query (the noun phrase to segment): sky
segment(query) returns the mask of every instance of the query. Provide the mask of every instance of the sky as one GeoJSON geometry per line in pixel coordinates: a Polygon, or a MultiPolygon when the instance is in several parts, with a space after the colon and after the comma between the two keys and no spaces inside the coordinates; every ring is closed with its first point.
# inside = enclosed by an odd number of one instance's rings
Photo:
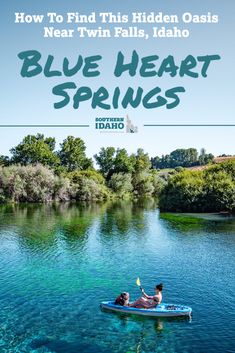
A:
{"type": "MultiPolygon", "coordinates": [[[[50,0],[44,1],[10,0],[0,3],[2,43],[1,65],[0,69],[2,85],[1,96],[0,125],[11,124],[48,124],[52,125],[65,124],[89,124],[89,128],[65,127],[42,128],[36,127],[0,128],[0,154],[8,155],[10,148],[16,145],[28,134],[42,133],[46,136],[56,136],[57,146],[69,135],[81,137],[87,146],[87,154],[90,158],[103,146],[125,147],[130,154],[142,148],[152,156],[166,154],[177,148],[204,148],[215,155],[225,154],[235,154],[234,127],[145,127],[144,124],[235,124],[234,93],[235,70],[234,65],[235,53],[233,36],[235,27],[234,17],[235,13],[235,2],[231,0],[205,0],[201,2],[194,0],[160,0],[111,2],[107,0],[88,0],[79,2],[74,0],[60,1],[50,0]],[[130,16],[132,12],[151,12],[182,16],[186,11],[196,15],[214,14],[219,16],[219,22],[215,24],[155,24],[153,26],[170,28],[176,26],[181,29],[189,29],[191,35],[187,38],[151,38],[147,40],[140,38],[80,38],[76,35],[72,38],[43,38],[43,28],[49,23],[35,24],[15,24],[15,12],[23,12],[27,14],[46,14],[52,12],[64,15],[68,12],[77,12],[84,14],[107,12],[126,14],[130,16]],[[186,92],[180,95],[181,102],[176,108],[168,110],[164,107],[153,109],[146,109],[141,106],[134,108],[103,110],[90,108],[90,102],[82,103],[80,109],[74,109],[71,104],[61,109],[54,109],[53,105],[57,98],[51,93],[54,85],[72,80],[79,87],[85,85],[95,90],[102,86],[106,87],[111,93],[117,85],[124,92],[128,86],[134,87],[142,86],[146,92],[157,85],[164,91],[175,86],[185,86],[186,92]],[[140,58],[151,55],[158,55],[161,60],[172,54],[178,64],[189,54],[195,56],[217,54],[221,56],[221,60],[210,65],[207,78],[173,77],[168,76],[143,78],[138,74],[133,78],[123,74],[119,79],[113,76],[117,53],[121,50],[127,59],[130,58],[133,50],[137,51],[140,58]],[[33,49],[39,51],[42,55],[40,63],[45,64],[48,54],[55,57],[53,68],[60,70],[64,56],[70,59],[71,64],[75,63],[78,56],[102,55],[100,66],[101,76],[85,79],[80,72],[71,78],[61,77],[45,78],[42,74],[32,78],[22,78],[20,74],[22,62],[17,56],[20,52],[33,49]],[[124,117],[128,115],[138,130],[137,134],[101,133],[95,127],[95,117],[124,117]]],[[[115,26],[129,27],[133,24],[103,24],[104,28],[115,26]]],[[[143,28],[150,33],[152,25],[138,24],[139,28],[143,28]]],[[[66,23],[52,25],[56,28],[71,28],[66,23]]],[[[93,24],[89,27],[97,28],[100,24],[93,24]]],[[[79,26],[72,24],[71,29],[79,26]]]]}

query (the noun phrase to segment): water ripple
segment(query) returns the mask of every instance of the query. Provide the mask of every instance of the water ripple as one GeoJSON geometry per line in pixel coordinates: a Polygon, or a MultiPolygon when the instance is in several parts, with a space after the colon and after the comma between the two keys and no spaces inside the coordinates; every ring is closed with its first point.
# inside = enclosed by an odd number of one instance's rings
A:
{"type": "Polygon", "coordinates": [[[234,275],[235,221],[200,215],[195,222],[188,216],[177,218],[167,215],[160,215],[153,205],[141,206],[128,203],[102,205],[24,206],[9,208],[0,207],[0,353],[89,352],[122,352],[205,353],[235,352],[234,336],[235,326],[234,301],[235,284],[234,275]],[[134,282],[139,275],[147,293],[152,293],[156,283],[162,281],[164,285],[164,301],[186,304],[193,307],[193,315],[192,322],[186,319],[147,319],[117,315],[100,311],[99,306],[100,301],[113,298],[122,291],[128,290],[133,300],[141,294],[134,282]]]}

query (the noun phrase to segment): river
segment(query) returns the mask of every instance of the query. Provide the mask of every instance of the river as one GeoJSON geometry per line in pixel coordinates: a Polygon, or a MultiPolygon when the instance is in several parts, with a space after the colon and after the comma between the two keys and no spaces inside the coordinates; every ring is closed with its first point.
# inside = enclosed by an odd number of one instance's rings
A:
{"type": "Polygon", "coordinates": [[[0,353],[41,353],[48,352],[65,353],[92,352],[149,353],[157,352],[170,353],[214,353],[235,352],[235,312],[234,307],[235,279],[234,275],[235,243],[235,218],[224,215],[208,214],[180,214],[160,213],[153,199],[136,203],[130,202],[112,202],[104,204],[5,205],[0,206],[0,353]],[[155,285],[160,282],[164,283],[163,302],[184,304],[193,307],[192,319],[142,318],[115,314],[101,311],[99,305],[101,301],[115,298],[121,291],[129,291],[132,300],[139,296],[140,292],[135,282],[139,276],[146,292],[150,294],[154,292],[155,285]]]}

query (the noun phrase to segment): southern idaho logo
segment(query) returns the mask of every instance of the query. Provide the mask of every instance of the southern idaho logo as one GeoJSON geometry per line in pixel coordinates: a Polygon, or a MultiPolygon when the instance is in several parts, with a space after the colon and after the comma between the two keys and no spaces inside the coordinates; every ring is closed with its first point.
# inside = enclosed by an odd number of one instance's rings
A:
{"type": "Polygon", "coordinates": [[[137,133],[138,131],[138,127],[133,124],[128,115],[127,114],[126,118],[122,117],[96,117],[95,120],[95,129],[98,130],[103,133],[131,133],[137,133]]]}

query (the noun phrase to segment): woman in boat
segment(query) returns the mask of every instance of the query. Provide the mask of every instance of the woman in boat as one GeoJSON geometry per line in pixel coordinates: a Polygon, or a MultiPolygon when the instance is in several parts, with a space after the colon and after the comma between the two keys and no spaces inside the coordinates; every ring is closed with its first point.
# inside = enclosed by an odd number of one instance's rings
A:
{"type": "Polygon", "coordinates": [[[115,305],[128,306],[129,306],[129,293],[127,292],[123,292],[116,298],[115,303],[115,305]]]}
{"type": "Polygon", "coordinates": [[[163,285],[161,282],[160,284],[156,285],[155,290],[155,294],[152,296],[147,295],[142,288],[142,292],[143,296],[138,299],[133,303],[128,306],[139,308],[145,308],[147,309],[156,307],[157,305],[161,303],[162,299],[162,295],[163,285]]]}

